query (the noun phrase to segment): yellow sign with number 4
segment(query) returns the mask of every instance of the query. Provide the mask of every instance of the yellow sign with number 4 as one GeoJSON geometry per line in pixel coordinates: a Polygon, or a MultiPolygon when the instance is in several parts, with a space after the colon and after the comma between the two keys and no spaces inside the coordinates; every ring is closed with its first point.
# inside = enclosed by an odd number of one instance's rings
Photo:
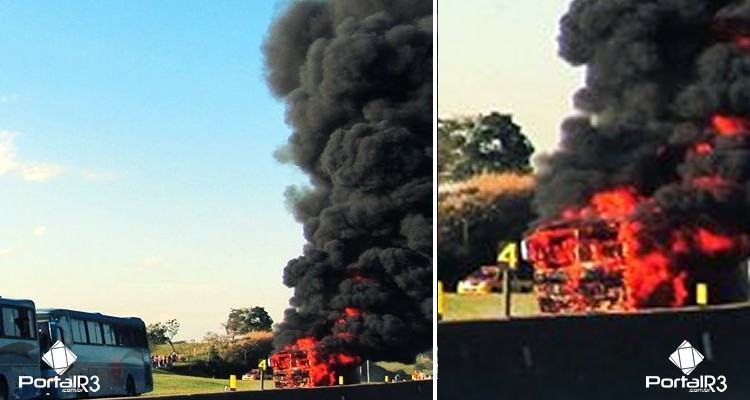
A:
{"type": "Polygon", "coordinates": [[[262,369],[266,369],[267,367],[267,363],[266,359],[263,359],[259,361],[258,368],[262,369]]]}
{"type": "Polygon", "coordinates": [[[505,245],[499,253],[497,259],[498,262],[503,262],[507,264],[510,269],[515,269],[518,264],[518,257],[517,250],[518,252],[518,247],[516,243],[510,243],[505,245]]]}

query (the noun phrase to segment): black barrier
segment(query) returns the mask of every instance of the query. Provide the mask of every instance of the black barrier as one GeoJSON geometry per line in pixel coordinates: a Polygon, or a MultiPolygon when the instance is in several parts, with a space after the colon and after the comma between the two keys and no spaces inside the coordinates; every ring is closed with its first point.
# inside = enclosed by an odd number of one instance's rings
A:
{"type": "Polygon", "coordinates": [[[415,381],[384,384],[366,384],[297,389],[283,389],[260,391],[246,391],[170,396],[158,396],[158,400],[382,400],[386,399],[395,400],[432,400],[432,380],[423,381],[415,381]]]}
{"type": "MultiPolygon", "coordinates": [[[[438,324],[438,399],[479,399],[625,399],[632,400],[702,398],[750,399],[750,304],[699,309],[660,311],[630,314],[543,317],[481,322],[443,323],[438,324]],[[690,380],[708,375],[719,378],[714,386],[716,393],[689,393],[687,389],[646,388],[647,375],[680,380],[685,374],[668,359],[685,339],[706,358],[685,379],[690,380]],[[720,376],[725,376],[727,390],[719,394],[720,376]]],[[[669,387],[670,381],[662,381],[669,387]]]]}

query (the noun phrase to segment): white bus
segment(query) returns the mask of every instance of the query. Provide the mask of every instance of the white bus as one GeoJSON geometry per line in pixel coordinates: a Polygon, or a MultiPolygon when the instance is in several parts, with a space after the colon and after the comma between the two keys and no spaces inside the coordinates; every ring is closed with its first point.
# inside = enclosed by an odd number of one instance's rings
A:
{"type": "MultiPolygon", "coordinates": [[[[37,315],[42,355],[59,340],[75,355],[75,360],[65,372],[63,377],[87,376],[89,380],[89,390],[98,389],[94,392],[78,392],[64,389],[50,388],[45,389],[45,397],[57,399],[67,399],[79,397],[132,396],[152,391],[153,385],[152,369],[144,322],[138,318],[123,318],[63,309],[39,309],[37,315]]],[[[58,372],[42,363],[42,376],[46,378],[54,378],[58,372]]]]}
{"type": "Polygon", "coordinates": [[[35,304],[29,300],[13,300],[0,298],[0,400],[20,400],[36,398],[40,392],[32,386],[20,388],[18,384],[20,376],[40,377],[40,348],[35,329],[35,304]]]}

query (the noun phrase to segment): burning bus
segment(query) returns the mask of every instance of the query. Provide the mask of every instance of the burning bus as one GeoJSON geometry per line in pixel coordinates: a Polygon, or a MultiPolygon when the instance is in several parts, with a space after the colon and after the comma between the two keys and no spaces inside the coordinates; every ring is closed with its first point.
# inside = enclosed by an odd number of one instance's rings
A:
{"type": "Polygon", "coordinates": [[[282,350],[272,354],[270,358],[270,365],[273,370],[273,380],[276,388],[293,388],[327,386],[335,385],[338,379],[340,383],[353,381],[355,367],[360,364],[360,357],[348,354],[343,349],[325,349],[321,347],[321,342],[311,337],[298,338],[295,343],[286,347],[282,350]]]}
{"type": "Polygon", "coordinates": [[[729,235],[709,227],[689,224],[663,231],[653,226],[646,227],[638,219],[639,212],[653,212],[651,200],[638,194],[633,188],[624,187],[600,192],[593,196],[588,204],[580,208],[570,208],[557,220],[541,225],[529,233],[522,244],[522,257],[534,265],[535,289],[540,310],[547,313],[618,312],[649,308],[686,306],[700,302],[717,304],[746,301],[748,297],[748,261],[739,262],[738,254],[746,254],[749,240],[743,235],[729,235]],[[702,300],[696,299],[698,287],[703,287],[704,295],[710,290],[713,295],[702,300]]]}
{"type": "Polygon", "coordinates": [[[273,380],[276,388],[286,388],[309,387],[313,386],[310,371],[310,363],[308,357],[308,352],[301,350],[291,350],[287,351],[282,351],[274,353],[270,358],[270,365],[273,370],[273,380]]]}
{"type": "Polygon", "coordinates": [[[535,268],[534,279],[540,310],[547,313],[593,311],[614,311],[626,309],[626,291],[623,278],[626,268],[623,255],[625,250],[623,243],[618,240],[618,221],[610,220],[594,220],[592,221],[566,221],[546,226],[535,231],[524,242],[525,258],[532,262],[535,268]]]}

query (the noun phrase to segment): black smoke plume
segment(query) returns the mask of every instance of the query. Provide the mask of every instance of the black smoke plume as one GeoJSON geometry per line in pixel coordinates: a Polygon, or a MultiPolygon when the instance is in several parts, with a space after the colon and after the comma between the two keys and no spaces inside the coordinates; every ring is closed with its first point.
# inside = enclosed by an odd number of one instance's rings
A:
{"type": "Polygon", "coordinates": [[[294,343],[297,338],[311,336],[318,340],[318,352],[345,353],[372,360],[410,360],[431,346],[432,283],[432,1],[424,0],[295,1],[275,22],[264,45],[268,82],[274,93],[287,103],[287,122],[294,128],[288,144],[293,162],[309,175],[312,188],[294,200],[294,214],[303,225],[307,242],[303,255],[288,262],[284,272],[284,283],[295,291],[275,338],[277,349],[294,343]]]}
{"type": "MultiPolygon", "coordinates": [[[[587,66],[586,85],[575,96],[575,105],[583,113],[564,122],[559,151],[543,160],[535,202],[543,218],[553,219],[568,207],[584,205],[595,192],[627,185],[649,200],[640,206],[634,218],[644,227],[640,235],[644,252],[660,248],[671,255],[672,274],[686,273],[689,284],[695,281],[715,282],[722,287],[718,297],[735,298],[737,287],[725,287],[722,277],[730,275],[738,263],[749,255],[745,240],[750,232],[750,137],[746,123],[750,116],[750,51],[748,45],[750,30],[750,1],[707,0],[575,0],[561,22],[560,55],[574,65],[587,66]],[[669,247],[675,232],[687,228],[691,233],[702,227],[736,241],[727,251],[681,253],[669,247]],[[736,126],[732,134],[722,134],[715,121],[717,116],[729,117],[736,126]]],[[[656,290],[646,303],[663,304],[671,294],[656,290]]],[[[697,237],[687,237],[680,246],[696,246],[697,237]]]]}

